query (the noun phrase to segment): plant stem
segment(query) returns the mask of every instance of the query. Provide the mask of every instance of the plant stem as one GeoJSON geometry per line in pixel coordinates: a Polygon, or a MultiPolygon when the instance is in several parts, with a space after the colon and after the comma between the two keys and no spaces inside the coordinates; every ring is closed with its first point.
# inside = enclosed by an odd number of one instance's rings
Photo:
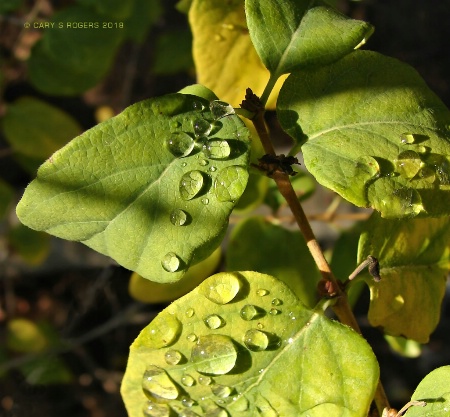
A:
{"type": "MultiPolygon", "coordinates": [[[[336,302],[332,307],[333,311],[341,322],[351,327],[361,335],[361,331],[359,326],[348,302],[346,293],[342,290],[327,261],[323,253],[292,186],[288,175],[280,170],[276,170],[272,175],[280,192],[286,200],[305,239],[308,247],[318,268],[323,279],[331,284],[336,302]]],[[[259,136],[266,154],[272,155],[276,155],[264,120],[264,109],[260,108],[256,113],[252,121],[259,136]]],[[[374,399],[378,410],[381,415],[384,408],[390,408],[388,400],[381,382],[379,380],[374,399]]]]}
{"type": "Polygon", "coordinates": [[[267,84],[260,99],[262,104],[265,106],[272,91],[279,77],[271,75],[267,84]]]}

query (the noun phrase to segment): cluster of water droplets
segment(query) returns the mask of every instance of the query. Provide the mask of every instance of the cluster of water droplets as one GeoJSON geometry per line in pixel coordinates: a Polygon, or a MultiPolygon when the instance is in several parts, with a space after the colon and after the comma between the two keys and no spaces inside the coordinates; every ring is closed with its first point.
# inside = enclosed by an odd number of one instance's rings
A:
{"type": "MultiPolygon", "coordinates": [[[[167,313],[158,316],[152,323],[149,332],[154,335],[149,347],[164,347],[162,352],[164,361],[168,366],[168,370],[152,364],[147,367],[143,376],[142,387],[149,401],[144,405],[144,416],[153,417],[169,416],[174,412],[179,416],[196,416],[195,405],[203,408],[202,415],[211,417],[216,416],[223,417],[230,416],[224,407],[237,411],[244,412],[249,409],[249,401],[243,393],[239,393],[237,388],[219,383],[215,380],[235,370],[239,363],[239,351],[243,345],[250,351],[255,353],[279,349],[281,342],[280,338],[264,330],[264,317],[268,314],[272,316],[282,314],[283,300],[269,295],[270,291],[264,288],[258,288],[253,294],[262,301],[245,304],[239,308],[238,317],[246,323],[247,329],[243,329],[239,339],[220,333],[220,329],[228,327],[227,321],[221,315],[214,313],[199,318],[195,306],[189,307],[184,310],[186,334],[182,333],[181,324],[174,314],[167,313]],[[180,337],[191,343],[188,353],[179,351],[174,345],[180,337]],[[196,324],[201,318],[207,332],[192,331],[189,325],[189,319],[195,320],[196,324]]],[[[221,306],[237,301],[245,286],[236,273],[219,273],[200,284],[199,293],[212,303],[221,306]]],[[[253,372],[264,373],[264,369],[258,369],[253,372]]]]}
{"type": "MultiPolygon", "coordinates": [[[[181,168],[197,165],[199,169],[191,169],[187,168],[180,178],[178,189],[181,199],[187,202],[199,200],[204,206],[208,206],[212,197],[221,202],[235,202],[240,196],[244,190],[248,176],[247,170],[240,165],[228,166],[221,169],[217,166],[218,162],[234,159],[233,150],[229,140],[218,138],[214,136],[222,127],[221,119],[235,113],[232,106],[219,100],[214,100],[209,103],[208,109],[199,101],[193,101],[192,108],[200,114],[191,121],[191,128],[183,130],[183,124],[177,120],[171,122],[171,129],[175,130],[165,139],[165,145],[171,154],[180,160],[181,168]],[[209,196],[210,186],[213,193],[209,196]]],[[[170,223],[177,227],[187,227],[191,222],[188,205],[184,207],[174,208],[169,214],[170,223]]],[[[168,272],[176,272],[184,268],[185,264],[176,252],[168,252],[161,260],[162,268],[168,272]]],[[[236,134],[236,138],[240,137],[239,130],[236,134]]]]}

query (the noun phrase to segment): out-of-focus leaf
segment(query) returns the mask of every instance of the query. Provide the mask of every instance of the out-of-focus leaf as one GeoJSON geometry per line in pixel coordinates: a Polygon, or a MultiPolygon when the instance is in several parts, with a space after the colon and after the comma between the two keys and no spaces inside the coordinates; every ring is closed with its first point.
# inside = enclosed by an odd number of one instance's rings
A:
{"type": "Polygon", "coordinates": [[[14,189],[7,183],[0,178],[0,222],[7,215],[8,209],[10,206],[14,197],[14,189]]]}
{"type": "Polygon", "coordinates": [[[416,358],[420,356],[422,352],[421,345],[415,341],[401,337],[397,337],[388,335],[384,335],[385,339],[388,343],[391,348],[397,353],[405,357],[412,358],[416,358]]]}
{"type": "Polygon", "coordinates": [[[429,336],[439,322],[441,303],[445,293],[446,277],[450,268],[450,223],[447,218],[430,219],[387,220],[374,213],[365,226],[359,243],[358,264],[371,255],[379,259],[381,282],[376,282],[372,279],[367,279],[371,294],[371,301],[368,316],[371,325],[382,327],[386,333],[395,336],[403,336],[421,343],[428,343],[429,336]]]}
{"type": "MultiPolygon", "coordinates": [[[[230,105],[185,94],[171,94],[132,105],[119,115],[100,124],[78,137],[53,155],[52,159],[41,166],[36,179],[30,184],[17,208],[19,220],[37,230],[42,230],[62,238],[79,241],[100,252],[113,258],[122,265],[153,281],[167,283],[179,281],[188,268],[209,256],[219,245],[226,231],[230,213],[246,187],[249,144],[248,130],[236,114],[223,115],[222,110],[229,111],[230,105]]],[[[192,90],[201,90],[197,85],[192,90]]]]}
{"type": "Polygon", "coordinates": [[[23,0],[3,0],[0,4],[0,12],[1,14],[10,12],[18,9],[22,5],[23,1],[23,0]]]}
{"type": "Polygon", "coordinates": [[[138,43],[142,43],[144,41],[151,26],[155,24],[161,16],[163,12],[163,9],[161,4],[161,0],[134,0],[134,8],[131,16],[125,21],[126,38],[138,43]]]}
{"type": "Polygon", "coordinates": [[[317,302],[317,285],[320,278],[319,272],[307,247],[303,237],[299,231],[290,231],[259,216],[254,216],[239,223],[232,231],[226,257],[226,264],[229,271],[246,269],[274,275],[288,286],[305,305],[312,308],[317,302]]]}
{"type": "Polygon", "coordinates": [[[50,251],[50,236],[45,233],[33,230],[21,224],[19,224],[10,230],[8,234],[9,243],[13,251],[25,262],[31,265],[39,265],[46,259],[50,251]]]}
{"type": "Polygon", "coordinates": [[[178,11],[185,14],[188,14],[190,8],[193,1],[194,0],[179,0],[176,4],[175,6],[178,11]]]}
{"type": "Polygon", "coordinates": [[[86,7],[93,8],[98,14],[113,18],[119,20],[123,20],[128,18],[131,14],[136,0],[77,0],[77,3],[86,7]]]}
{"type": "Polygon", "coordinates": [[[42,351],[47,348],[49,344],[46,336],[42,329],[34,322],[30,320],[22,318],[16,318],[7,322],[7,347],[15,352],[28,353],[37,353],[42,351]]]}
{"type": "Polygon", "coordinates": [[[21,373],[23,373],[28,384],[33,385],[39,385],[62,384],[71,382],[73,379],[73,375],[69,369],[59,357],[46,357],[42,356],[37,359],[32,360],[20,366],[21,373]]]}
{"type": "Polygon", "coordinates": [[[415,70],[400,61],[370,51],[356,51],[333,64],[313,70],[297,72],[290,75],[282,89],[277,103],[280,122],[283,127],[301,146],[306,167],[320,183],[336,192],[357,206],[374,208],[387,218],[450,215],[450,113],[443,103],[428,87],[415,70]]]}
{"type": "Polygon", "coordinates": [[[367,414],[379,377],[378,363],[370,347],[362,337],[349,328],[327,318],[320,309],[314,310],[307,309],[284,283],[270,276],[253,272],[233,272],[213,275],[190,293],[176,301],[158,315],[140,334],[131,347],[128,365],[120,390],[130,417],[141,417],[144,410],[166,416],[171,413],[186,414],[186,403],[192,416],[223,416],[244,417],[261,415],[270,416],[335,416],[360,417],[367,414]]]}

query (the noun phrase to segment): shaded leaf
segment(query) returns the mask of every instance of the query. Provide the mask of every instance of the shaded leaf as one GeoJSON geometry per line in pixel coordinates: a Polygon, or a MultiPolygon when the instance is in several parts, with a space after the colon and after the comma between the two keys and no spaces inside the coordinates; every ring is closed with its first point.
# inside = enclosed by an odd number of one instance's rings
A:
{"type": "Polygon", "coordinates": [[[23,261],[31,265],[39,265],[48,257],[50,250],[50,236],[44,233],[33,230],[21,224],[19,224],[11,229],[8,234],[9,243],[14,253],[18,255],[23,261]]]}
{"type": "Polygon", "coordinates": [[[23,1],[24,0],[3,0],[0,5],[0,13],[7,13],[16,10],[22,5],[23,1]]]}
{"type": "Polygon", "coordinates": [[[299,231],[290,231],[259,216],[255,216],[240,222],[232,231],[226,257],[227,270],[252,270],[273,275],[285,283],[306,306],[313,307],[317,302],[317,284],[320,278],[317,268],[302,236],[299,231]]]}
{"type": "Polygon", "coordinates": [[[450,113],[443,103],[428,88],[417,72],[407,65],[374,52],[357,51],[334,64],[312,71],[303,71],[291,75],[283,86],[278,102],[278,113],[281,125],[298,143],[297,149],[301,146],[306,167],[321,184],[335,191],[357,206],[372,207],[381,212],[382,217],[393,218],[420,216],[434,216],[450,214],[450,143],[449,139],[450,113]]]}
{"type": "Polygon", "coordinates": [[[271,0],[246,0],[246,8],[247,20],[251,39],[262,61],[275,79],[281,75],[306,67],[316,67],[333,62],[352,52],[365,38],[369,37],[373,30],[372,26],[366,22],[350,19],[318,1],[302,0],[287,0],[280,2],[275,2],[271,0]]]}
{"type": "Polygon", "coordinates": [[[77,0],[77,3],[86,7],[89,7],[95,10],[98,14],[120,20],[127,19],[131,14],[136,0],[125,0],[127,1],[119,0],[77,0]]]}
{"type": "Polygon", "coordinates": [[[393,351],[405,357],[410,358],[416,358],[420,356],[422,352],[421,345],[415,341],[401,337],[397,337],[388,335],[383,336],[393,351]]]}
{"type": "Polygon", "coordinates": [[[358,262],[362,262],[369,254],[379,259],[381,280],[377,283],[371,279],[367,280],[372,294],[368,317],[371,325],[382,327],[386,333],[395,336],[402,336],[425,344],[439,321],[442,300],[445,293],[446,277],[450,267],[450,224],[447,218],[431,219],[389,220],[383,219],[375,213],[366,224],[360,240],[358,258],[358,262]]]}
{"type": "MultiPolygon", "coordinates": [[[[189,20],[193,35],[193,54],[197,75],[198,82],[213,90],[221,99],[228,102],[237,107],[244,98],[246,89],[251,88],[255,94],[261,94],[269,78],[269,73],[260,60],[252,44],[248,32],[244,8],[244,0],[233,0],[226,2],[219,0],[194,0],[189,10],[189,20]]],[[[275,107],[275,98],[281,86],[281,80],[273,92],[267,108],[275,107]]]]}
{"type": "Polygon", "coordinates": [[[312,415],[343,415],[355,417],[367,414],[379,376],[377,362],[367,342],[352,330],[325,317],[321,310],[310,310],[304,307],[290,290],[281,282],[270,276],[252,272],[219,273],[207,279],[195,290],[173,303],[156,317],[140,334],[131,347],[128,365],[123,381],[121,391],[130,417],[141,416],[144,409],[165,410],[167,416],[171,410],[182,412],[185,403],[190,405],[189,410],[197,415],[226,415],[234,417],[244,417],[261,414],[285,416],[312,415]],[[275,307],[278,314],[273,313],[275,307]]]}
{"type": "Polygon", "coordinates": [[[163,9],[161,4],[161,0],[134,0],[134,8],[130,17],[125,21],[126,38],[138,43],[144,42],[150,27],[156,23],[163,13],[163,9]]]}
{"type": "Polygon", "coordinates": [[[230,213],[245,188],[248,175],[248,132],[241,120],[233,114],[215,120],[209,108],[209,101],[198,97],[181,94],[172,94],[158,98],[146,100],[129,107],[119,115],[100,124],[79,136],[55,154],[38,171],[37,179],[30,184],[17,208],[18,217],[25,225],[66,239],[80,241],[101,253],[108,255],[124,266],[153,281],[169,283],[179,280],[187,268],[207,257],[220,243],[226,230],[230,213]]]}
{"type": "Polygon", "coordinates": [[[410,407],[405,416],[412,417],[428,416],[439,417],[443,417],[448,415],[450,408],[450,366],[444,366],[434,370],[430,373],[420,382],[411,398],[412,400],[421,401],[425,401],[427,404],[423,407],[410,407]]]}

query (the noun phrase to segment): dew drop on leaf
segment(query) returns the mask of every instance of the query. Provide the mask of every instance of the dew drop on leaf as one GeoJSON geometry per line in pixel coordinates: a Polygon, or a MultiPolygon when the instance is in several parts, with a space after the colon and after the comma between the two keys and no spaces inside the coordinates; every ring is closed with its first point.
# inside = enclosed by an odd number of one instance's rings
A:
{"type": "Polygon", "coordinates": [[[233,410],[240,412],[247,411],[249,407],[249,402],[247,398],[243,396],[236,396],[234,397],[233,398],[233,402],[231,406],[233,410]]]}
{"type": "Polygon", "coordinates": [[[276,298],[274,298],[271,303],[274,306],[279,306],[283,303],[282,302],[280,299],[276,298]]]}
{"type": "Polygon", "coordinates": [[[149,348],[157,349],[171,345],[178,337],[182,329],[182,324],[175,316],[167,313],[160,313],[151,323],[147,330],[146,343],[149,348]]]}
{"type": "Polygon", "coordinates": [[[176,365],[180,363],[183,358],[183,356],[179,351],[172,349],[165,352],[164,358],[165,356],[165,360],[168,365],[176,365]]]}
{"type": "Polygon", "coordinates": [[[273,308],[271,308],[271,310],[269,312],[270,315],[274,316],[280,314],[281,312],[280,310],[273,308]]]}
{"type": "Polygon", "coordinates": [[[241,196],[245,189],[248,178],[248,172],[244,167],[238,166],[229,166],[219,171],[214,182],[214,191],[218,200],[224,202],[233,202],[241,196]]]}
{"type": "Polygon", "coordinates": [[[192,308],[188,308],[185,313],[186,317],[190,318],[194,316],[195,312],[196,311],[192,308]]]}
{"type": "Polygon", "coordinates": [[[237,354],[236,348],[231,338],[227,336],[214,334],[210,335],[201,336],[192,350],[190,359],[198,372],[208,374],[219,375],[226,374],[232,370],[236,364],[237,354]]]}
{"type": "Polygon", "coordinates": [[[217,167],[213,166],[211,166],[208,170],[211,172],[215,172],[217,169],[217,167]]]}
{"type": "Polygon", "coordinates": [[[268,335],[264,332],[256,329],[251,329],[246,332],[244,338],[244,343],[247,347],[249,349],[253,351],[262,351],[266,349],[269,345],[269,339],[268,335]]]}
{"type": "Polygon", "coordinates": [[[203,376],[203,375],[198,377],[198,383],[205,386],[210,385],[213,381],[213,379],[212,378],[208,376],[203,376]]]}
{"type": "Polygon", "coordinates": [[[168,272],[175,272],[180,269],[181,262],[179,257],[173,252],[169,252],[162,258],[161,263],[162,267],[168,272]]]}
{"type": "Polygon", "coordinates": [[[176,386],[168,375],[165,370],[154,365],[147,366],[145,373],[144,371],[142,386],[143,390],[152,397],[156,399],[164,399],[168,400],[177,398],[179,394],[178,390],[176,386]]]}
{"type": "Polygon", "coordinates": [[[436,180],[436,174],[434,170],[427,166],[423,166],[416,177],[416,179],[420,180],[426,183],[427,184],[433,184],[436,180]]]}
{"type": "Polygon", "coordinates": [[[186,336],[186,339],[191,342],[195,342],[197,339],[197,335],[195,333],[191,333],[186,336]]]}
{"type": "Polygon", "coordinates": [[[199,137],[208,136],[211,132],[213,125],[208,121],[204,119],[195,119],[192,123],[194,134],[197,138],[199,137]]]}
{"type": "Polygon", "coordinates": [[[185,224],[187,220],[187,216],[186,212],[180,209],[176,209],[171,212],[170,216],[170,220],[173,225],[177,226],[181,226],[185,224]]]}
{"type": "Polygon", "coordinates": [[[198,162],[200,166],[207,166],[209,162],[207,160],[203,159],[200,159],[202,160],[198,160],[200,161],[198,162]]]}
{"type": "Polygon", "coordinates": [[[204,110],[205,107],[201,102],[197,101],[193,101],[192,104],[192,108],[197,111],[201,111],[204,110]]]}
{"type": "Polygon", "coordinates": [[[195,383],[195,382],[194,378],[190,375],[186,374],[188,375],[184,375],[181,379],[181,383],[185,386],[190,387],[194,385],[195,383]]]}
{"type": "Polygon", "coordinates": [[[442,155],[432,154],[427,159],[427,164],[433,166],[437,178],[440,185],[450,185],[450,163],[448,159],[442,155]]]}
{"type": "Polygon", "coordinates": [[[420,171],[422,161],[417,153],[411,150],[409,150],[400,153],[394,161],[395,166],[398,173],[405,178],[412,178],[420,171]]]}
{"type": "Polygon", "coordinates": [[[209,106],[212,114],[213,116],[216,120],[221,118],[227,116],[234,114],[235,112],[232,106],[229,104],[225,102],[218,100],[213,100],[215,101],[211,101],[209,106]]]}
{"type": "Polygon", "coordinates": [[[204,198],[201,200],[202,204],[207,205],[209,204],[209,200],[208,198],[204,198]]]}
{"type": "Polygon", "coordinates": [[[210,315],[204,319],[204,322],[207,327],[211,329],[217,329],[224,326],[225,323],[223,319],[219,316],[215,314],[211,315],[210,315]]]}
{"type": "Polygon", "coordinates": [[[166,145],[168,149],[174,156],[179,157],[186,157],[191,153],[194,148],[195,144],[194,140],[188,134],[184,132],[178,132],[170,134],[172,135],[166,139],[166,145]]]}
{"type": "Polygon", "coordinates": [[[423,211],[423,207],[420,195],[415,189],[405,187],[397,189],[392,193],[392,197],[391,202],[389,209],[389,214],[393,216],[401,217],[407,215],[414,216],[418,214],[423,211]]]}
{"type": "Polygon", "coordinates": [[[179,188],[181,196],[184,200],[190,200],[199,194],[203,187],[204,183],[204,178],[202,173],[198,170],[194,170],[188,172],[183,175],[181,179],[179,184],[179,188]]]}
{"type": "Polygon", "coordinates": [[[265,289],[258,289],[256,292],[257,295],[262,297],[268,295],[269,293],[269,291],[265,289]]]}
{"type": "Polygon", "coordinates": [[[261,317],[264,315],[264,310],[254,305],[246,304],[248,305],[243,306],[240,311],[240,317],[245,320],[248,321],[261,317]]]}
{"type": "Polygon", "coordinates": [[[233,389],[227,386],[222,385],[218,384],[215,384],[211,386],[211,390],[213,394],[217,397],[222,398],[226,398],[230,396],[233,390],[233,389]]]}
{"type": "Polygon", "coordinates": [[[226,140],[222,140],[212,139],[204,144],[202,149],[204,154],[209,158],[218,160],[222,160],[228,158],[231,153],[231,149],[229,144],[226,140]]]}
{"type": "Polygon", "coordinates": [[[403,144],[412,144],[414,143],[416,139],[415,140],[415,135],[411,133],[402,133],[400,137],[402,145],[403,144]]]}
{"type": "Polygon", "coordinates": [[[203,282],[199,287],[199,292],[211,301],[217,304],[226,304],[233,300],[238,293],[241,287],[241,282],[234,273],[220,273],[215,275],[214,275],[203,282]]]}
{"type": "Polygon", "coordinates": [[[170,417],[171,411],[168,405],[166,404],[157,404],[149,400],[147,404],[144,408],[143,413],[144,417],[170,417]]]}

